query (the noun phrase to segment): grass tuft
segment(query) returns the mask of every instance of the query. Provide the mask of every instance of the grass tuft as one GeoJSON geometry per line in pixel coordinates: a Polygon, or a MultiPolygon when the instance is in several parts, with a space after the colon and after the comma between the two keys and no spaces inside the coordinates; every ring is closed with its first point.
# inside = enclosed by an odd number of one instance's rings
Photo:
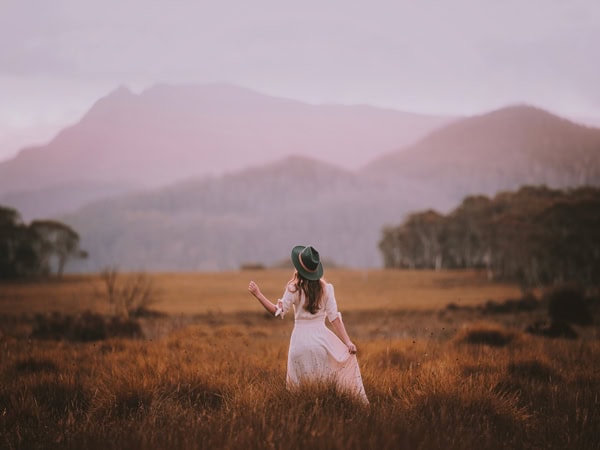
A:
{"type": "Polygon", "coordinates": [[[456,342],[475,345],[485,345],[493,347],[504,347],[514,342],[518,335],[513,331],[508,330],[498,325],[492,324],[476,324],[464,328],[457,333],[455,337],[456,342]]]}
{"type": "Polygon", "coordinates": [[[508,367],[508,373],[514,377],[521,378],[528,380],[535,380],[543,382],[558,381],[562,378],[548,364],[535,359],[511,362],[508,367]]]}
{"type": "Polygon", "coordinates": [[[17,361],[14,367],[14,371],[17,375],[28,374],[34,374],[43,372],[46,373],[54,373],[59,370],[57,365],[52,360],[46,359],[39,359],[31,357],[17,361]]]}

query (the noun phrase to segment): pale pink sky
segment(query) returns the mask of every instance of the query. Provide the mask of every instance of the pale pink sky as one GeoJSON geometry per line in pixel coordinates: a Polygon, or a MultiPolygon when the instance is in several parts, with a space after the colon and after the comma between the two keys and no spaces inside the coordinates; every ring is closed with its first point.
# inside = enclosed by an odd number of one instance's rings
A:
{"type": "Polygon", "coordinates": [[[530,103],[563,115],[600,121],[600,0],[420,0],[361,1],[341,0],[289,2],[268,0],[206,2],[190,0],[1,0],[0,5],[0,160],[10,157],[24,144],[48,140],[61,127],[77,120],[99,98],[123,83],[137,91],[157,82],[229,82],[260,91],[315,103],[365,103],[414,112],[474,114],[514,103],[530,103]]]}

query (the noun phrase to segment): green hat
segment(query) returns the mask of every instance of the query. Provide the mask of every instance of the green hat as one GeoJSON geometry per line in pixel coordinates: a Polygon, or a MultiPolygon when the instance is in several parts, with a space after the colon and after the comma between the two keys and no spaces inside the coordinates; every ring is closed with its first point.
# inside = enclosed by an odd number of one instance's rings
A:
{"type": "Polygon", "coordinates": [[[323,267],[320,261],[320,257],[318,251],[311,246],[297,246],[292,249],[291,256],[292,261],[299,274],[303,277],[309,280],[319,280],[323,275],[323,267]]]}

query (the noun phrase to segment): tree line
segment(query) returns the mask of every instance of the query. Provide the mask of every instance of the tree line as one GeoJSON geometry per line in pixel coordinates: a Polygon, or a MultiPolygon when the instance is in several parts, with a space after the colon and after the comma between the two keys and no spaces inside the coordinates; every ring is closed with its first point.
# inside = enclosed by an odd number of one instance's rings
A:
{"type": "Polygon", "coordinates": [[[486,269],[490,278],[517,281],[524,287],[541,286],[563,281],[574,281],[586,286],[597,285],[600,279],[600,189],[591,187],[564,190],[527,186],[515,192],[502,192],[491,198],[484,196],[469,196],[456,208],[446,215],[430,210],[411,213],[400,225],[384,227],[379,245],[386,268],[442,269],[479,268],[486,269]]]}
{"type": "Polygon", "coordinates": [[[29,225],[23,222],[18,211],[12,208],[0,205],[0,279],[30,278],[55,274],[58,278],[62,276],[67,261],[72,258],[87,258],[87,253],[79,248],[79,234],[66,224],[51,220],[34,220],[29,225]]]}

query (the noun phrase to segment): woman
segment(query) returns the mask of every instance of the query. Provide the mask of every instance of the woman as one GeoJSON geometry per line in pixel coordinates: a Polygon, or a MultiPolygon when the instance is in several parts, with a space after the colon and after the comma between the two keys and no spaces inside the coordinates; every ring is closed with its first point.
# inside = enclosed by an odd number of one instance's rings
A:
{"type": "Polygon", "coordinates": [[[251,280],[248,289],[260,302],[267,311],[275,316],[284,316],[293,306],[295,318],[295,324],[291,337],[288,357],[286,382],[288,387],[298,386],[303,380],[333,380],[341,387],[357,395],[364,402],[368,404],[356,356],[357,349],[347,333],[338,310],[333,287],[323,279],[323,267],[317,250],[311,246],[295,246],[291,253],[291,259],[296,269],[294,276],[288,283],[283,296],[275,305],[264,296],[255,282],[251,280]],[[325,324],[325,317],[329,320],[338,336],[329,330],[325,324]]]}

